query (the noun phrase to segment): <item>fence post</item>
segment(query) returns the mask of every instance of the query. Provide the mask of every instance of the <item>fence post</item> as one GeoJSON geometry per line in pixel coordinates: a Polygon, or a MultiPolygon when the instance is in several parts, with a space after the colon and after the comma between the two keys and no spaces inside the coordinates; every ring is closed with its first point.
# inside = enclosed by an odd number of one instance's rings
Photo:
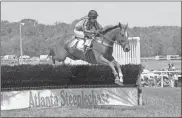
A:
{"type": "Polygon", "coordinates": [[[163,89],[163,73],[161,71],[161,86],[163,89]]]}
{"type": "Polygon", "coordinates": [[[138,105],[141,106],[143,105],[142,100],[142,89],[141,78],[141,74],[140,74],[137,80],[136,85],[137,83],[138,95],[138,105]]]}
{"type": "Polygon", "coordinates": [[[137,42],[136,49],[137,54],[136,52],[137,60],[137,64],[140,64],[141,62],[140,55],[141,57],[140,52],[140,37],[136,37],[137,42]]]}

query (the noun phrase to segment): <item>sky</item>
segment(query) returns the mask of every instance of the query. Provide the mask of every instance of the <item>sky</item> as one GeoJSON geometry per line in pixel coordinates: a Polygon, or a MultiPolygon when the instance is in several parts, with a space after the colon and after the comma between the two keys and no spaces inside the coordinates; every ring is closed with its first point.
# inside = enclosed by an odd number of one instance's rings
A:
{"type": "Polygon", "coordinates": [[[87,15],[89,11],[93,9],[97,11],[99,15],[98,18],[98,22],[102,25],[104,26],[109,25],[115,25],[120,22],[124,24],[128,23],[129,27],[140,26],[140,27],[151,26],[181,26],[181,3],[179,2],[1,2],[1,20],[7,20],[11,22],[17,22],[25,18],[29,18],[37,20],[39,23],[48,24],[53,24],[57,21],[63,22],[66,23],[70,23],[75,20],[87,15]]]}

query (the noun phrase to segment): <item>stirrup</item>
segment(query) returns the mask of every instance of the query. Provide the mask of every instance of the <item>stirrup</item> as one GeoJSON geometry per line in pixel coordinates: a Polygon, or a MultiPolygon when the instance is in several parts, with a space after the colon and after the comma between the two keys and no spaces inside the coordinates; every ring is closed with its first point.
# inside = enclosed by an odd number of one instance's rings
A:
{"type": "Polygon", "coordinates": [[[87,46],[86,49],[87,51],[92,49],[92,48],[91,44],[90,46],[87,46]]]}

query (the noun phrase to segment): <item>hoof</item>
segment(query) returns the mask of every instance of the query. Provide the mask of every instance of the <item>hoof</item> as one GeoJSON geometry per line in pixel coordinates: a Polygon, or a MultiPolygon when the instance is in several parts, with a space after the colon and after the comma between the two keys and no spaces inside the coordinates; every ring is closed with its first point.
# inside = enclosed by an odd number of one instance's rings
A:
{"type": "Polygon", "coordinates": [[[117,84],[121,86],[123,86],[123,82],[120,82],[120,80],[115,80],[115,84],[117,84]]]}
{"type": "Polygon", "coordinates": [[[72,78],[76,78],[76,76],[72,75],[71,76],[72,78]]]}
{"type": "Polygon", "coordinates": [[[123,76],[119,76],[120,80],[120,82],[123,82],[123,76]]]}

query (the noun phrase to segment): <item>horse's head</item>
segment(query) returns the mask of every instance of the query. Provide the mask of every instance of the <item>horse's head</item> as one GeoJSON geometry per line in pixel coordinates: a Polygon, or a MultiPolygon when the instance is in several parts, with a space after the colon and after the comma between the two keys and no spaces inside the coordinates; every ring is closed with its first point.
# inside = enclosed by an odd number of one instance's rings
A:
{"type": "Polygon", "coordinates": [[[119,29],[120,29],[116,36],[116,40],[122,47],[124,51],[125,52],[129,52],[130,51],[130,47],[128,38],[128,34],[127,30],[128,24],[126,25],[122,25],[120,22],[119,24],[119,29]]]}
{"type": "Polygon", "coordinates": [[[107,35],[107,39],[106,37],[107,40],[110,39],[112,43],[116,41],[119,45],[121,45],[124,51],[125,52],[126,52],[130,51],[130,47],[128,38],[128,34],[127,30],[128,24],[126,25],[122,25],[120,22],[119,25],[113,26],[108,26],[104,28],[102,34],[107,35]]]}

